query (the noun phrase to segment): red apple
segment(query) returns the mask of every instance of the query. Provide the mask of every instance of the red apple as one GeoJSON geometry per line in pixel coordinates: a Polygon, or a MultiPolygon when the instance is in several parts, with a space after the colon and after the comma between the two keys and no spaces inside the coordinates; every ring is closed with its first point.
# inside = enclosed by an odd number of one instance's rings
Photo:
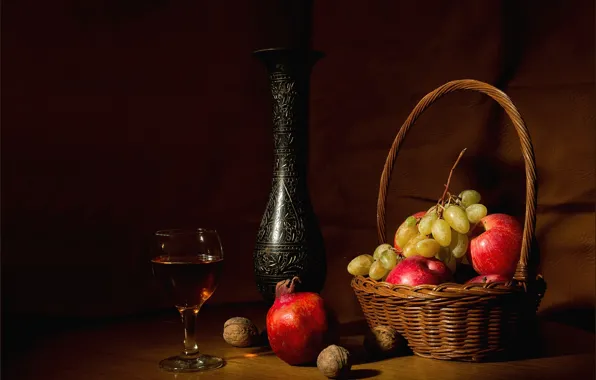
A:
{"type": "MultiPolygon", "coordinates": [[[[404,221],[398,228],[394,236],[394,247],[397,252],[400,253],[403,251],[397,242],[397,238],[400,228],[405,227],[405,219],[404,221]]],[[[417,223],[419,222],[420,218],[422,218],[426,213],[426,211],[421,211],[411,215],[413,216],[417,219],[417,223]]]]}
{"type": "Polygon", "coordinates": [[[452,277],[451,272],[443,262],[435,258],[426,258],[422,256],[416,255],[407,258],[398,263],[389,274],[386,279],[387,283],[415,286],[424,284],[437,285],[451,280],[452,277]]]}
{"type": "Polygon", "coordinates": [[[506,276],[499,274],[491,274],[489,275],[483,275],[477,276],[467,281],[466,284],[475,283],[481,283],[502,282],[507,282],[511,280],[511,276],[506,276]]]}
{"type": "Polygon", "coordinates": [[[481,275],[500,275],[512,277],[514,273],[520,257],[523,229],[521,225],[514,217],[504,214],[490,214],[481,219],[479,226],[480,231],[479,235],[471,239],[469,250],[469,260],[476,272],[481,275]]]}

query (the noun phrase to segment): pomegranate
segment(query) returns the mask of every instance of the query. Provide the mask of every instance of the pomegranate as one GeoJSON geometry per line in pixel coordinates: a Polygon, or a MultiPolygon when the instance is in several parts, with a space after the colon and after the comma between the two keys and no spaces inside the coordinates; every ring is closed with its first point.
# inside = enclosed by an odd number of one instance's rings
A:
{"type": "Polygon", "coordinates": [[[276,298],[274,303],[267,313],[266,323],[268,339],[273,352],[281,359],[292,366],[314,362],[321,351],[328,345],[333,343],[336,338],[336,322],[334,316],[326,309],[323,298],[318,294],[311,292],[295,292],[296,283],[300,282],[297,276],[290,280],[280,281],[276,287],[276,298]]]}

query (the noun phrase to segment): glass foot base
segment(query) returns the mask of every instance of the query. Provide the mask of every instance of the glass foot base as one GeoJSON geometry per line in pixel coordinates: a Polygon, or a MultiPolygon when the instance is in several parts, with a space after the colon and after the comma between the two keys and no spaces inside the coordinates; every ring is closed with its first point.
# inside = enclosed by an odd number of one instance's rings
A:
{"type": "Polygon", "coordinates": [[[173,372],[192,372],[212,370],[223,367],[225,365],[225,361],[221,358],[203,354],[197,354],[199,355],[190,356],[180,355],[167,358],[163,360],[159,363],[160,368],[166,371],[173,372]]]}

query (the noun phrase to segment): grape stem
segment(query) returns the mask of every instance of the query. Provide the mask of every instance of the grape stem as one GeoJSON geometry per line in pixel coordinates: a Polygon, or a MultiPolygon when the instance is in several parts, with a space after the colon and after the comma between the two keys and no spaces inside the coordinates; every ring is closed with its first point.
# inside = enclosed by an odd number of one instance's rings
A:
{"type": "Polygon", "coordinates": [[[445,186],[444,192],[436,205],[440,206],[437,211],[439,218],[442,216],[442,212],[444,208],[445,202],[445,198],[448,194],[451,199],[451,195],[448,191],[451,179],[454,171],[460,160],[467,149],[468,148],[464,148],[460,153],[451,169],[448,177],[447,182],[444,186],[445,186]]]}

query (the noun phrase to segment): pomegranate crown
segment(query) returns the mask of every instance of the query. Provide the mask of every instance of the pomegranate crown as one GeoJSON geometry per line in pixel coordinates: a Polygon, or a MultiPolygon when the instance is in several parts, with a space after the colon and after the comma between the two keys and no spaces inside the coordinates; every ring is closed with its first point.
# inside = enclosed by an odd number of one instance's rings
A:
{"type": "Polygon", "coordinates": [[[295,293],[296,283],[301,283],[299,277],[295,276],[293,278],[278,282],[276,286],[276,298],[278,298],[282,296],[283,295],[295,293]]]}

